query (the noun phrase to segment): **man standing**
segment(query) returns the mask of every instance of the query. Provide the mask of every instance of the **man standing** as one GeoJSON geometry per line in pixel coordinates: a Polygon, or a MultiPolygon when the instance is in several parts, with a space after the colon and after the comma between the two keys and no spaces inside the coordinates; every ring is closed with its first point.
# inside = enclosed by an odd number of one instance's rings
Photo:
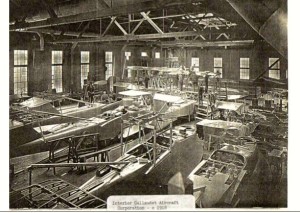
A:
{"type": "Polygon", "coordinates": [[[146,90],[148,87],[148,83],[150,79],[147,73],[146,74],[144,80],[146,90]]]}
{"type": "Polygon", "coordinates": [[[87,86],[87,91],[89,99],[89,102],[92,103],[94,102],[94,93],[95,89],[93,84],[90,80],[88,87],[87,86]]]}
{"type": "Polygon", "coordinates": [[[221,74],[220,71],[217,71],[216,74],[216,78],[215,76],[216,80],[216,89],[217,91],[220,90],[220,78],[221,74]]]}
{"type": "Polygon", "coordinates": [[[198,83],[198,77],[195,72],[194,70],[191,74],[190,78],[193,86],[193,91],[197,90],[196,89],[196,87],[198,83]]]}
{"type": "Polygon", "coordinates": [[[88,96],[87,91],[88,83],[87,85],[87,81],[85,78],[83,87],[82,91],[83,95],[82,96],[84,102],[86,100],[88,96]]]}
{"type": "Polygon", "coordinates": [[[199,85],[198,95],[199,99],[199,105],[200,107],[203,103],[203,93],[204,91],[202,85],[199,85]]]}
{"type": "Polygon", "coordinates": [[[209,92],[208,91],[208,82],[209,76],[207,72],[204,78],[205,82],[205,93],[209,92]]]}
{"type": "Polygon", "coordinates": [[[178,75],[178,86],[181,92],[183,89],[183,77],[184,79],[183,73],[182,73],[178,75]]]}

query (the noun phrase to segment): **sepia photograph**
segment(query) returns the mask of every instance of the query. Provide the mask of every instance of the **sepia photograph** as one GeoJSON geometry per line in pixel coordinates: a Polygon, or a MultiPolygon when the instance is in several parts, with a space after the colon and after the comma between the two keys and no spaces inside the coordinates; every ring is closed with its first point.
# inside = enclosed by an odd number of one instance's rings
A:
{"type": "Polygon", "coordinates": [[[189,211],[233,209],[288,209],[288,116],[289,112],[288,61],[288,0],[9,0],[9,24],[8,28],[9,62],[9,108],[6,104],[9,121],[9,180],[9,192],[3,193],[9,198],[9,210],[43,210],[58,209],[62,210],[145,211],[189,211]]]}

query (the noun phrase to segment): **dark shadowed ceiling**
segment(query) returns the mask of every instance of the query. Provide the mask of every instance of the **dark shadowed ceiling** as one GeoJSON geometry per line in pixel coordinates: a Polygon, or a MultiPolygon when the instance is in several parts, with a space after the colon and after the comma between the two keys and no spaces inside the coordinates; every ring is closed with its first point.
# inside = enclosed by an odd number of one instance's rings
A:
{"type": "Polygon", "coordinates": [[[250,45],[253,41],[264,39],[286,57],[287,42],[286,37],[286,1],[276,0],[248,0],[242,1],[234,0],[120,0],[10,0],[10,36],[20,35],[37,36],[45,42],[57,43],[114,42],[152,44],[164,46],[213,46],[250,45]],[[281,31],[274,34],[274,30],[281,31]]]}

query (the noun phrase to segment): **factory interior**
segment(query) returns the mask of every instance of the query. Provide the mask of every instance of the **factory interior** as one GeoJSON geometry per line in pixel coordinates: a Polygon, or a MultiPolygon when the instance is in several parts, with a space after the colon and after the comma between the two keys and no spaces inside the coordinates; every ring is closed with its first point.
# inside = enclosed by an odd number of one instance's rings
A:
{"type": "MultiPolygon", "coordinates": [[[[108,197],[120,195],[192,195],[194,209],[225,208],[288,208],[287,170],[288,148],[288,75],[287,0],[57,0],[9,0],[9,209],[108,209],[108,197]]],[[[159,205],[156,210],[169,210],[167,205],[159,205]]]]}

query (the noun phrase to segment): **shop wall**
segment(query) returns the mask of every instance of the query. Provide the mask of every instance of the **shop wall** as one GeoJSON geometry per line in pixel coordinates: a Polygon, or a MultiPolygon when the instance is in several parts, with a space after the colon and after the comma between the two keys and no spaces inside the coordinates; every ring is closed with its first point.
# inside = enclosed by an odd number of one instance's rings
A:
{"type": "Polygon", "coordinates": [[[204,70],[213,71],[213,62],[215,57],[221,57],[223,60],[223,79],[240,80],[240,58],[245,57],[250,57],[250,79],[255,79],[261,73],[268,70],[268,58],[273,57],[280,58],[281,79],[286,79],[287,60],[279,55],[276,51],[264,42],[259,42],[250,47],[238,48],[173,48],[169,48],[134,46],[125,46],[110,44],[79,44],[74,48],[70,45],[51,45],[46,43],[43,52],[40,48],[38,40],[33,42],[10,42],[10,74],[9,78],[10,82],[9,88],[10,94],[13,94],[13,51],[16,49],[28,49],[28,89],[30,94],[35,91],[46,91],[51,84],[51,50],[63,50],[63,89],[65,92],[81,90],[81,78],[80,51],[90,51],[90,72],[89,76],[91,80],[105,80],[105,51],[113,51],[113,68],[115,76],[120,79],[127,66],[148,66],[161,67],[167,64],[165,59],[171,55],[179,57],[180,65],[184,65],[191,68],[191,57],[199,57],[199,62],[200,70],[204,70]],[[128,61],[125,57],[125,52],[132,52],[128,61]],[[142,57],[140,52],[147,52],[148,57],[142,57]],[[155,58],[155,52],[160,52],[160,59],[155,58]]]}

